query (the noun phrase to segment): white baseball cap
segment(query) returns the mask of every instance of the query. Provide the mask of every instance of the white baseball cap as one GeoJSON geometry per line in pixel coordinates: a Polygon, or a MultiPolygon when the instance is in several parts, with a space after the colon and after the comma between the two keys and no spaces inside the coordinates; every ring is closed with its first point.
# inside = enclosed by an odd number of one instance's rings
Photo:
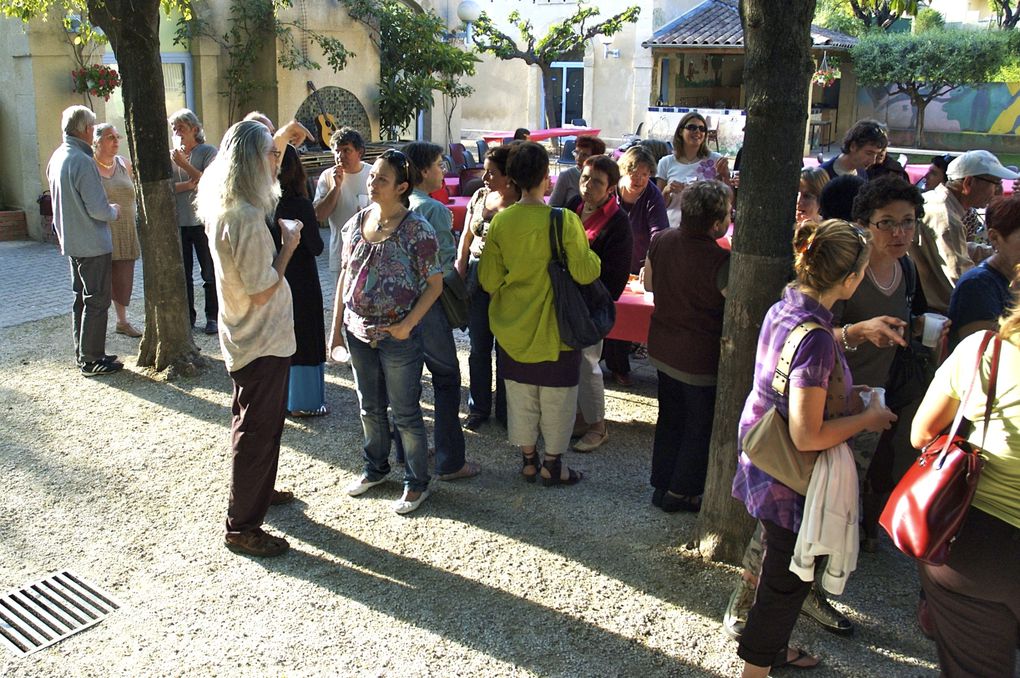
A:
{"type": "Polygon", "coordinates": [[[956,180],[979,175],[988,175],[1004,179],[1017,179],[1020,175],[1016,172],[1010,170],[1003,166],[995,155],[985,150],[972,150],[959,156],[949,163],[946,174],[948,179],[956,180]]]}

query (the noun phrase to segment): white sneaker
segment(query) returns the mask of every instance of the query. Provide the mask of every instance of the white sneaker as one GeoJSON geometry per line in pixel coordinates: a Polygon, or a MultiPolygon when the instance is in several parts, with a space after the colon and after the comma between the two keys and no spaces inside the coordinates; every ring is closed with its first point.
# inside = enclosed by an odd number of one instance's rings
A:
{"type": "Polygon", "coordinates": [[[358,496],[366,492],[373,487],[384,482],[385,478],[373,481],[368,480],[366,476],[363,476],[345,487],[345,491],[350,497],[358,496]]]}
{"type": "Polygon", "coordinates": [[[396,513],[401,515],[410,513],[414,511],[431,495],[431,488],[427,488],[423,491],[422,491],[417,499],[413,501],[409,501],[403,498],[403,497],[392,504],[393,509],[396,513]]]}

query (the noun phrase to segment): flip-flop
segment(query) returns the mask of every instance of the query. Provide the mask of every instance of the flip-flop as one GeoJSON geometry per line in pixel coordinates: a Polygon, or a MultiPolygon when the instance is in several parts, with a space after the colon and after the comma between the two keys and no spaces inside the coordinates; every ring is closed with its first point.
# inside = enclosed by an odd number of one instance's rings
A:
{"type": "Polygon", "coordinates": [[[451,481],[469,478],[476,476],[480,473],[481,469],[480,465],[476,462],[466,461],[463,467],[457,471],[452,473],[436,475],[436,478],[441,481],[451,481]]]}
{"type": "Polygon", "coordinates": [[[815,668],[820,664],[820,660],[800,648],[784,648],[777,657],[777,661],[773,663],[771,668],[776,669],[786,667],[805,670],[815,668]],[[796,663],[805,659],[812,659],[816,660],[814,664],[806,665],[796,663]],[[787,659],[787,655],[788,649],[793,649],[797,654],[791,659],[787,659]]]}

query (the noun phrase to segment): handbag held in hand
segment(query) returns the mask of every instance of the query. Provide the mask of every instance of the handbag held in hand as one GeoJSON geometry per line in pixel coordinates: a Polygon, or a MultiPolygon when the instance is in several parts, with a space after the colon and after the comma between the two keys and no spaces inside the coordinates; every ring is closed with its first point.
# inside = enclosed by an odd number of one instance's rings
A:
{"type": "Polygon", "coordinates": [[[598,343],[611,331],[616,319],[615,304],[604,284],[598,279],[589,284],[583,285],[576,282],[569,273],[562,237],[563,215],[561,208],[553,208],[550,215],[550,243],[552,256],[548,268],[553,291],[554,305],[560,337],[563,343],[575,349],[582,349],[598,343]]]}
{"type": "MultiPolygon", "coordinates": [[[[753,465],[801,495],[806,495],[812,473],[820,451],[801,451],[796,448],[789,431],[789,424],[773,405],[745,435],[742,441],[742,449],[753,465]]],[[[832,336],[820,323],[808,321],[797,325],[788,335],[776,367],[771,386],[774,391],[783,396],[787,391],[790,368],[797,350],[803,340],[811,331],[819,329],[832,336]]],[[[837,360],[830,378],[827,391],[826,412],[834,412],[839,400],[845,400],[845,380],[841,363],[837,360]]]]}
{"type": "Polygon", "coordinates": [[[901,551],[923,562],[934,565],[944,564],[948,558],[951,545],[959,533],[971,504],[985,461],[979,450],[957,433],[962,422],[964,409],[975,387],[983,356],[990,342],[994,342],[984,417],[983,446],[994,401],[1001,341],[993,332],[986,332],[979,349],[970,384],[962,399],[950,430],[938,436],[924,447],[914,464],[909,468],[892,493],[878,521],[901,551]]]}

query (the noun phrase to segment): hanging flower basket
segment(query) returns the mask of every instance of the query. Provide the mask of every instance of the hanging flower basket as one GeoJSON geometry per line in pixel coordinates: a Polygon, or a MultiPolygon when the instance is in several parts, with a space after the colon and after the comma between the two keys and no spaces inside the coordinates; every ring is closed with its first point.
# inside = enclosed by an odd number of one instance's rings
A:
{"type": "Polygon", "coordinates": [[[119,73],[114,69],[108,66],[100,64],[94,64],[71,71],[73,91],[91,96],[98,96],[108,101],[110,96],[121,83],[119,73]]]}
{"type": "Polygon", "coordinates": [[[840,69],[828,66],[824,66],[816,70],[812,76],[812,83],[823,88],[833,85],[835,81],[841,77],[840,69]]]}

